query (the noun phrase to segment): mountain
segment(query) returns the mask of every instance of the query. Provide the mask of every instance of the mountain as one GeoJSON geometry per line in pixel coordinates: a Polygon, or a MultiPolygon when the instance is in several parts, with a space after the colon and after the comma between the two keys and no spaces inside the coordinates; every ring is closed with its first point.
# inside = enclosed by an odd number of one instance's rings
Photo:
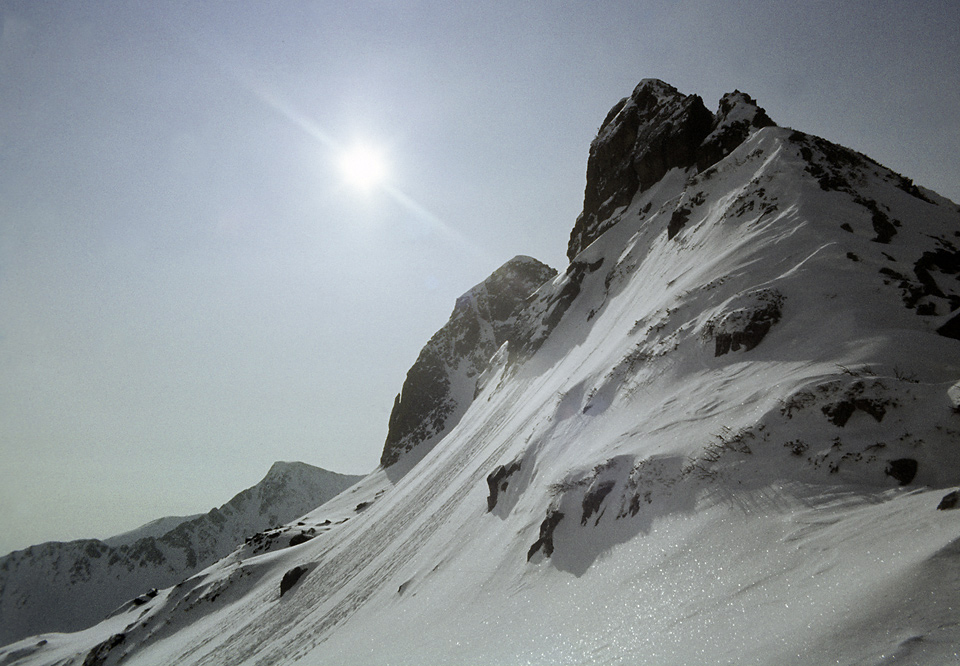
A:
{"type": "Polygon", "coordinates": [[[0,557],[0,645],[34,634],[52,631],[79,631],[99,621],[125,601],[149,591],[173,585],[230,553],[245,539],[265,529],[292,520],[339,494],[362,477],[339,474],[298,462],[276,462],[261,481],[205,515],[161,518],[130,532],[101,541],[96,539],[44,543],[0,557]]]}
{"type": "Polygon", "coordinates": [[[169,516],[156,519],[127,532],[103,539],[103,543],[113,547],[118,547],[124,545],[128,546],[146,537],[158,538],[177,527],[183,523],[199,518],[205,514],[196,514],[188,516],[169,516]]]}
{"type": "Polygon", "coordinates": [[[589,150],[584,206],[570,236],[569,265],[521,301],[461,415],[430,431],[441,437],[401,476],[387,463],[339,497],[293,523],[261,535],[193,577],[138,603],[134,599],[108,620],[80,634],[37,636],[0,649],[0,663],[17,664],[377,664],[816,664],[953,663],[960,643],[960,615],[954,602],[960,571],[960,430],[960,249],[960,207],[862,155],[809,134],[777,126],[751,97],[737,91],[723,97],[716,112],[661,81],[646,80],[609,112],[589,150]]]}

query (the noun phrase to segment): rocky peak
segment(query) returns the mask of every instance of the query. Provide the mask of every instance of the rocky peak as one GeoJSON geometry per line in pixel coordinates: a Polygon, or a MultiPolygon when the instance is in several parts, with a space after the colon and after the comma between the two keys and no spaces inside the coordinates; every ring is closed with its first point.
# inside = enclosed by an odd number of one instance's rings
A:
{"type": "Polygon", "coordinates": [[[717,126],[721,126],[736,123],[744,122],[753,127],[773,126],[775,124],[751,96],[736,89],[734,92],[725,94],[720,99],[718,111],[715,117],[717,126]]]}
{"type": "Polygon", "coordinates": [[[276,461],[272,464],[263,480],[269,480],[283,478],[285,475],[313,467],[301,462],[276,461]]]}
{"type": "Polygon", "coordinates": [[[511,337],[516,321],[516,315],[525,300],[545,282],[556,275],[556,270],[530,257],[518,256],[505,263],[485,280],[459,297],[449,320],[429,341],[408,373],[400,394],[396,398],[389,422],[388,433],[381,458],[381,466],[390,467],[415,447],[421,456],[457,423],[473,399],[479,377],[498,348],[511,337]]]}
{"type": "Polygon", "coordinates": [[[699,148],[696,162],[698,170],[702,172],[730,153],[745,140],[753,130],[775,125],[763,108],[759,107],[754,99],[736,89],[734,92],[725,94],[720,100],[718,111],[714,118],[713,130],[703,141],[699,148]]]}
{"type": "Polygon", "coordinates": [[[738,146],[754,129],[775,124],[750,96],[737,91],[723,95],[716,115],[707,110],[699,96],[681,94],[676,88],[656,79],[644,79],[634,90],[630,97],[624,98],[610,110],[590,148],[583,209],[571,233],[567,254],[571,260],[616,221],[609,220],[616,209],[628,204],[636,194],[654,185],[671,169],[696,167],[701,171],[711,166],[738,146]]]}

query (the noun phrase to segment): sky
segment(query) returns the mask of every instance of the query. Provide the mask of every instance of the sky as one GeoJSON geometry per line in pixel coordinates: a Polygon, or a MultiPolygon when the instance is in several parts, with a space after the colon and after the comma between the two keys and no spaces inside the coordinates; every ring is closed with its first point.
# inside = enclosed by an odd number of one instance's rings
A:
{"type": "Polygon", "coordinates": [[[720,95],[738,89],[753,95],[775,121],[854,148],[957,202],[960,194],[960,4],[944,1],[547,2],[149,2],[3,1],[0,17],[0,554],[45,541],[108,537],[158,517],[204,512],[259,480],[275,460],[298,460],[343,473],[364,474],[377,466],[393,401],[422,346],[447,319],[457,297],[516,254],[528,254],[562,270],[570,230],[581,208],[588,147],[608,109],[644,78],[660,78],[716,108],[720,95]],[[359,144],[382,155],[383,182],[359,188],[346,177],[341,162],[359,144]]]}

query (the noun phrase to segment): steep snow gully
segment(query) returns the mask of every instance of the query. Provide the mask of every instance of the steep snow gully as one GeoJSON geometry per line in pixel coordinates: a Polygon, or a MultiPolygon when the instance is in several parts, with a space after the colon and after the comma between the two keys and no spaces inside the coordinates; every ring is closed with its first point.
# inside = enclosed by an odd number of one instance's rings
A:
{"type": "Polygon", "coordinates": [[[205,570],[81,633],[34,636],[0,650],[0,664],[887,664],[944,664],[960,660],[960,514],[956,492],[960,482],[960,207],[862,155],[802,132],[778,127],[748,94],[724,95],[716,113],[661,81],[646,80],[611,109],[589,151],[584,207],[569,238],[569,266],[559,275],[528,258],[518,258],[466,294],[443,331],[426,347],[398,399],[381,467],[338,497],[281,529],[269,545],[247,543],[205,570]],[[503,305],[493,285],[510,285],[503,305]]]}

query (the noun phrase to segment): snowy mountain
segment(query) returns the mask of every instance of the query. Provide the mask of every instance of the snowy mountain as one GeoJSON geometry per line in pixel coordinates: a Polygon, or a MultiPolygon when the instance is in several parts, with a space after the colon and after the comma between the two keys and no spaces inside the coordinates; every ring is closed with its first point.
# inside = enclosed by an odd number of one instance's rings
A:
{"type": "Polygon", "coordinates": [[[299,462],[276,462],[258,484],[242,492],[222,506],[199,516],[161,518],[127,533],[101,541],[92,539],[69,542],[48,542],[0,557],[0,644],[46,631],[77,631],[98,622],[124,602],[149,591],[175,584],[233,551],[245,539],[272,526],[291,521],[343,491],[362,477],[337,474],[299,462]]]}
{"type": "Polygon", "coordinates": [[[205,514],[195,514],[190,516],[169,516],[156,519],[127,532],[103,539],[103,543],[113,547],[125,545],[129,546],[143,538],[151,537],[158,538],[182,524],[200,517],[205,514]]]}
{"type": "Polygon", "coordinates": [[[13,664],[778,664],[942,664],[957,661],[960,642],[960,510],[960,412],[960,249],[960,207],[855,152],[808,134],[776,126],[748,95],[725,95],[716,113],[662,82],[647,79],[610,111],[589,151],[584,209],[571,232],[568,267],[523,300],[474,386],[474,396],[461,415],[434,428],[430,409],[423,409],[424,432],[442,435],[402,477],[387,464],[302,520],[255,539],[183,583],[127,604],[110,619],[81,633],[33,637],[0,650],[0,663],[13,664]]]}

